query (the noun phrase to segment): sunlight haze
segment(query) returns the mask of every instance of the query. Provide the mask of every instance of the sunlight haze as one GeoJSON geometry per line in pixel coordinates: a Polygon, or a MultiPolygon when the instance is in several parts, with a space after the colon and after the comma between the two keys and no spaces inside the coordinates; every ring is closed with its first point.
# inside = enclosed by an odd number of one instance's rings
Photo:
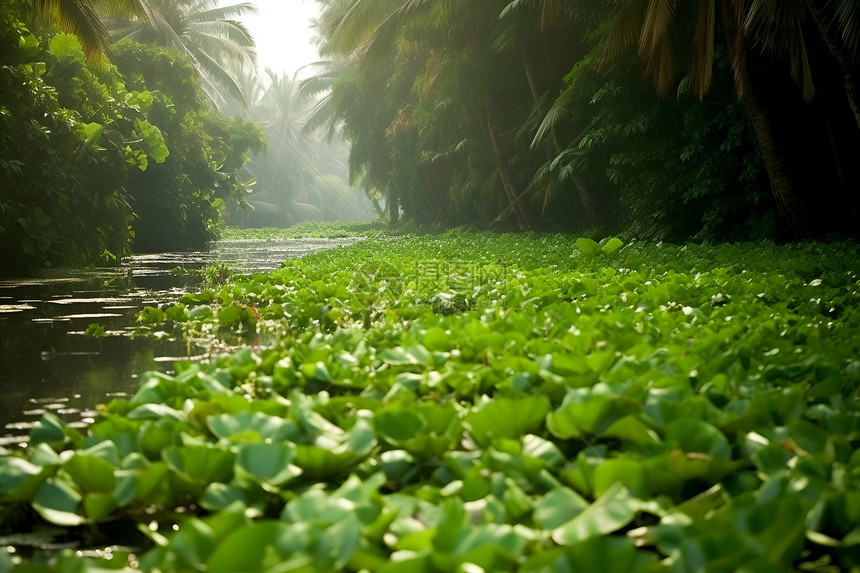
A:
{"type": "MultiPolygon", "coordinates": [[[[292,75],[302,66],[318,60],[316,47],[311,42],[314,33],[310,28],[310,20],[318,15],[318,5],[312,0],[253,0],[258,9],[258,14],[244,17],[240,20],[245,24],[256,41],[258,57],[258,65],[260,69],[270,68],[276,72],[285,71],[292,75]]],[[[231,0],[222,0],[221,5],[230,5],[236,3],[231,0]]]]}

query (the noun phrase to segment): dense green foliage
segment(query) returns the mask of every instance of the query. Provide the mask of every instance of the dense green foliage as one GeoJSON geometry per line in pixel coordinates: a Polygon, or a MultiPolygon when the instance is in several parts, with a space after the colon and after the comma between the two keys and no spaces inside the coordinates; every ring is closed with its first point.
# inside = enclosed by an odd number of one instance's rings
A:
{"type": "Polygon", "coordinates": [[[341,65],[330,99],[352,145],[350,164],[353,178],[386,198],[392,222],[400,213],[419,222],[505,224],[523,229],[583,230],[598,227],[638,238],[721,240],[855,235],[860,174],[851,158],[860,153],[860,113],[852,96],[860,68],[860,52],[853,49],[860,35],[860,6],[855,2],[795,2],[712,0],[667,2],[660,0],[577,1],[495,0],[490,2],[318,0],[323,13],[318,28],[322,52],[341,65]],[[791,80],[802,75],[802,90],[791,80]],[[807,87],[814,77],[814,95],[807,87]]]}
{"type": "Polygon", "coordinates": [[[234,206],[244,201],[250,183],[240,171],[249,160],[248,155],[264,148],[264,135],[254,123],[236,117],[228,118],[206,106],[199,88],[194,69],[189,61],[159,47],[123,42],[114,46],[114,60],[130,85],[142,89],[158,90],[159,95],[150,114],[166,134],[165,140],[174,153],[164,163],[132,176],[128,186],[133,196],[132,205],[140,220],[135,227],[135,250],[151,251],[184,248],[203,248],[214,236],[215,230],[228,206],[234,206]]]}
{"type": "Polygon", "coordinates": [[[83,53],[74,36],[57,34],[50,42],[36,38],[9,7],[0,8],[0,64],[0,192],[0,264],[4,268],[86,262],[127,252],[132,218],[128,193],[124,188],[131,170],[164,160],[169,153],[159,130],[149,122],[146,113],[153,99],[152,93],[127,89],[113,66],[98,74],[86,66],[83,53]]]}
{"type": "Polygon", "coordinates": [[[129,252],[133,240],[135,248],[202,247],[211,237],[224,201],[241,201],[245,186],[237,177],[249,151],[262,147],[262,133],[248,122],[224,118],[203,105],[191,66],[183,59],[158,50],[130,44],[117,46],[114,55],[120,70],[112,64],[99,71],[86,65],[84,54],[74,35],[31,33],[12,5],[0,9],[1,68],[0,77],[0,205],[0,263],[4,273],[25,268],[110,261],[129,252]]]}
{"type": "MultiPolygon", "coordinates": [[[[27,451],[0,458],[1,521],[8,531],[25,532],[45,522],[63,525],[104,547],[127,543],[136,523],[154,545],[133,563],[144,571],[604,571],[847,571],[860,566],[860,454],[860,362],[860,254],[855,244],[777,246],[769,242],[711,247],[632,244],[541,235],[492,235],[458,231],[436,236],[383,237],[305,257],[267,275],[253,275],[184,297],[174,306],[142,312],[142,323],[177,322],[189,336],[239,337],[260,346],[180,368],[176,376],[148,373],[135,396],[106,404],[99,419],[82,433],[48,416],[33,430],[27,451]]],[[[111,560],[76,558],[68,551],[44,570],[68,572],[124,566],[130,558],[116,547],[111,560]]],[[[10,557],[0,553],[0,570],[9,570],[10,557]]]]}

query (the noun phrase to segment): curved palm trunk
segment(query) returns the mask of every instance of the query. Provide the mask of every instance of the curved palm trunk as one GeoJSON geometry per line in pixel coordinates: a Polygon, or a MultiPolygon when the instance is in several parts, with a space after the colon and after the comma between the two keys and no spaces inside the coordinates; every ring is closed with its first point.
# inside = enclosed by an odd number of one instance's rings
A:
{"type": "Polygon", "coordinates": [[[506,155],[504,152],[499,132],[498,121],[493,110],[491,108],[488,113],[487,127],[492,149],[503,185],[510,204],[514,212],[518,225],[521,230],[531,229],[535,228],[534,224],[526,208],[523,204],[519,196],[513,177],[510,172],[506,155]]]}
{"type": "Polygon", "coordinates": [[[805,0],[822,37],[829,50],[838,63],[842,72],[847,97],[859,129],[860,127],[860,104],[857,99],[860,95],[860,66],[856,60],[848,51],[840,36],[832,25],[828,25],[824,16],[825,6],[830,0],[805,0]]]}
{"type": "Polygon", "coordinates": [[[764,94],[761,74],[749,70],[750,65],[755,65],[763,57],[746,49],[737,12],[736,0],[720,0],[725,40],[734,63],[736,87],[740,98],[744,105],[755,133],[761,154],[771,185],[772,192],[780,213],[796,239],[804,239],[813,237],[813,231],[809,205],[806,200],[806,189],[791,160],[792,152],[788,139],[777,132],[775,119],[760,95],[764,94]]]}

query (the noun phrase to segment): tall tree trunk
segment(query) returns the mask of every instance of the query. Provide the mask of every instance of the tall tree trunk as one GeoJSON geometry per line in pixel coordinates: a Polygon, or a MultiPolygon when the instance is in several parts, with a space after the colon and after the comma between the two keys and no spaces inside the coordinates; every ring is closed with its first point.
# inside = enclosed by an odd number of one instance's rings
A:
{"type": "Polygon", "coordinates": [[[389,223],[393,226],[398,222],[399,218],[399,203],[397,197],[389,187],[389,192],[387,196],[386,205],[388,213],[389,219],[389,223]]]}
{"type": "Polygon", "coordinates": [[[529,50],[529,45],[533,44],[528,40],[520,43],[520,49],[525,73],[533,100],[536,101],[540,98],[540,91],[538,87],[534,73],[533,59],[529,50]]]}
{"type": "Polygon", "coordinates": [[[502,144],[497,120],[494,110],[490,108],[488,112],[487,126],[493,152],[501,179],[510,204],[514,212],[520,230],[534,229],[535,225],[525,206],[519,196],[516,185],[509,169],[507,157],[502,144]]]}
{"type": "Polygon", "coordinates": [[[827,20],[825,12],[826,6],[831,0],[805,0],[822,37],[829,50],[838,63],[843,74],[845,88],[849,103],[854,114],[855,119],[860,129],[860,104],[858,100],[860,96],[860,61],[850,53],[844,42],[833,26],[827,20]]]}
{"type": "Polygon", "coordinates": [[[760,56],[746,49],[742,29],[742,21],[737,9],[736,0],[721,0],[721,7],[724,35],[735,70],[735,83],[739,96],[745,107],[757,139],[760,151],[770,182],[772,192],[781,216],[789,227],[795,239],[804,239],[813,237],[812,223],[803,182],[797,171],[797,165],[793,166],[791,144],[776,131],[774,118],[760,96],[763,92],[763,83],[768,79],[748,69],[760,56]]]}

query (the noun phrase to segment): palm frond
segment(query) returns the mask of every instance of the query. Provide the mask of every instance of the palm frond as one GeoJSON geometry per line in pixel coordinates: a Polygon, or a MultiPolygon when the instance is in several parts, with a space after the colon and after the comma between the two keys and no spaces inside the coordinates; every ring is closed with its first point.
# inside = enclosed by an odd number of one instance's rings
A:
{"type": "Polygon", "coordinates": [[[860,4],[855,0],[831,0],[830,4],[833,5],[831,21],[837,28],[852,59],[855,63],[860,57],[860,4]]]}
{"type": "Polygon", "coordinates": [[[377,29],[398,7],[400,3],[396,0],[354,0],[349,8],[336,25],[331,36],[332,45],[341,53],[348,54],[362,46],[377,29]]]}
{"type": "Polygon", "coordinates": [[[693,87],[700,99],[709,91],[712,78],[714,55],[714,48],[716,20],[715,15],[716,6],[714,0],[699,0],[699,10],[696,28],[694,36],[694,47],[692,81],[693,87]]]}
{"type": "Polygon", "coordinates": [[[808,8],[804,0],[755,0],[750,3],[744,23],[744,30],[763,51],[769,51],[788,58],[793,79],[800,86],[805,101],[810,101],[816,95],[803,31],[804,21],[809,15],[808,8]]]}
{"type": "Polygon", "coordinates": [[[258,7],[252,2],[243,2],[232,5],[216,7],[204,10],[189,12],[189,20],[198,22],[226,20],[230,20],[247,15],[255,15],[259,13],[258,7]]]}
{"type": "Polygon", "coordinates": [[[200,50],[192,50],[194,55],[194,59],[198,64],[198,68],[202,73],[201,75],[208,76],[214,84],[221,86],[227,89],[228,93],[242,105],[247,106],[244,95],[231,70],[212,56],[204,51],[200,50]]]}
{"type": "Polygon", "coordinates": [[[639,53],[646,58],[662,52],[668,40],[669,32],[675,16],[675,0],[649,0],[639,41],[639,53]]]}
{"type": "Polygon", "coordinates": [[[601,66],[605,65],[612,61],[638,43],[641,37],[648,6],[648,0],[614,0],[614,8],[607,33],[603,35],[601,54],[601,66]]]}
{"type": "Polygon", "coordinates": [[[34,7],[36,11],[46,22],[56,25],[61,31],[75,35],[80,42],[89,63],[98,64],[103,56],[108,50],[110,35],[108,30],[90,2],[86,1],[51,0],[34,0],[34,7]]]}

